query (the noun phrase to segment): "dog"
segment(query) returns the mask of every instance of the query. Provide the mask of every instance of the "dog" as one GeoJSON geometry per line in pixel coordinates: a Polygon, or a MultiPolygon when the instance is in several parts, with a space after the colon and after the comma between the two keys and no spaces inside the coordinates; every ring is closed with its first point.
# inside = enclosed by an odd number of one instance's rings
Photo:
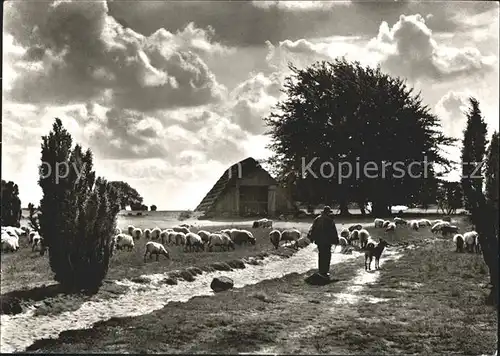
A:
{"type": "Polygon", "coordinates": [[[372,241],[368,241],[368,242],[365,248],[365,270],[371,270],[371,263],[374,256],[375,258],[375,268],[376,270],[380,269],[379,264],[380,258],[383,251],[386,246],[391,246],[386,240],[382,239],[381,238],[378,244],[376,244],[372,241]]]}

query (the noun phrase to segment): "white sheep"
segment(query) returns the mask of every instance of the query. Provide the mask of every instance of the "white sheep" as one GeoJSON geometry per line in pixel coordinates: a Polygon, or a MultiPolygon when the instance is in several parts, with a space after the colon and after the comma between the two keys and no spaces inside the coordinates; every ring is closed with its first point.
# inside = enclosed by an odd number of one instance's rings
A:
{"type": "Polygon", "coordinates": [[[260,228],[258,227],[265,228],[272,228],[273,224],[273,221],[266,218],[262,218],[264,219],[261,219],[254,221],[252,227],[255,228],[260,228]]]}
{"type": "Polygon", "coordinates": [[[340,233],[340,236],[345,238],[348,239],[350,235],[350,233],[348,229],[347,228],[343,228],[340,233]]]}
{"type": "Polygon", "coordinates": [[[431,226],[431,222],[427,219],[422,219],[418,220],[418,223],[419,227],[427,227],[431,226]]]}
{"type": "Polygon", "coordinates": [[[152,238],[151,236],[152,241],[153,240],[159,240],[160,238],[161,232],[162,232],[160,228],[156,227],[151,231],[152,238]]]}
{"type": "Polygon", "coordinates": [[[431,222],[431,226],[433,226],[439,223],[441,223],[445,221],[441,219],[437,219],[432,221],[431,222]]]}
{"type": "Polygon", "coordinates": [[[379,218],[375,218],[374,221],[374,227],[377,228],[382,228],[384,223],[384,220],[379,218]]]}
{"type": "Polygon", "coordinates": [[[340,238],[339,236],[339,241],[338,245],[342,246],[343,247],[347,246],[348,244],[348,242],[346,238],[341,236],[340,238]]]}
{"type": "Polygon", "coordinates": [[[135,227],[132,225],[128,225],[127,230],[128,234],[132,236],[133,236],[133,231],[134,233],[135,227]]]}
{"type": "Polygon", "coordinates": [[[409,225],[410,229],[417,231],[419,230],[419,222],[414,220],[410,221],[409,225]]]}
{"type": "Polygon", "coordinates": [[[359,241],[359,230],[355,230],[351,232],[349,238],[348,242],[351,246],[354,242],[358,243],[359,241]]]}
{"type": "Polygon", "coordinates": [[[464,236],[460,234],[457,234],[453,236],[453,241],[456,246],[456,252],[463,252],[464,242],[464,236]]]}
{"type": "Polygon", "coordinates": [[[160,234],[160,238],[162,242],[162,244],[167,244],[168,242],[168,236],[169,232],[166,230],[162,230],[160,234]]]}
{"type": "Polygon", "coordinates": [[[388,224],[385,230],[387,232],[391,231],[395,231],[396,227],[396,223],[392,222],[388,224]]]}
{"type": "Polygon", "coordinates": [[[142,230],[139,228],[134,228],[132,234],[133,238],[136,239],[140,239],[142,235],[142,230]]]}
{"type": "Polygon", "coordinates": [[[40,250],[42,247],[43,238],[37,233],[32,237],[32,249],[33,253],[35,251],[38,246],[40,250]]]}
{"type": "Polygon", "coordinates": [[[394,223],[397,225],[407,225],[408,223],[407,221],[401,218],[397,217],[394,218],[394,223]]]}
{"type": "Polygon", "coordinates": [[[204,250],[204,246],[203,242],[201,238],[198,234],[191,232],[187,234],[186,233],[186,238],[185,249],[191,251],[195,251],[193,250],[199,251],[203,251],[204,250]]]}
{"type": "Polygon", "coordinates": [[[281,233],[281,237],[280,241],[289,242],[287,243],[292,243],[298,240],[301,236],[301,234],[299,230],[295,229],[286,229],[281,233]]]}
{"type": "Polygon", "coordinates": [[[382,226],[383,228],[387,228],[387,227],[391,222],[392,221],[386,220],[385,220],[382,226]]]}
{"type": "Polygon", "coordinates": [[[307,246],[311,243],[309,239],[305,236],[303,236],[298,239],[299,240],[294,241],[294,242],[292,247],[296,249],[303,248],[307,246]]]}
{"type": "Polygon", "coordinates": [[[270,240],[275,249],[278,249],[280,240],[281,240],[281,232],[278,230],[272,230],[269,234],[270,240]]]}
{"type": "Polygon", "coordinates": [[[122,232],[122,230],[118,227],[116,227],[115,230],[115,235],[121,234],[122,232]]]}
{"type": "Polygon", "coordinates": [[[469,252],[473,252],[475,250],[476,240],[478,237],[478,233],[475,231],[470,231],[465,233],[464,232],[463,236],[466,247],[469,252]]]}
{"type": "Polygon", "coordinates": [[[360,231],[359,229],[359,235],[360,247],[364,249],[370,236],[369,232],[365,229],[361,229],[360,231]]]}
{"type": "Polygon", "coordinates": [[[1,247],[2,251],[9,252],[14,252],[18,250],[19,248],[19,239],[17,236],[13,235],[10,234],[5,231],[1,231],[1,247]]]}
{"type": "Polygon", "coordinates": [[[184,246],[186,242],[186,234],[185,234],[182,232],[176,232],[175,235],[175,245],[179,246],[184,246]]]}
{"type": "Polygon", "coordinates": [[[116,244],[115,242],[116,249],[120,250],[123,249],[127,248],[129,250],[127,251],[132,251],[135,245],[132,236],[125,234],[122,233],[115,236],[115,238],[116,244]]]}
{"type": "Polygon", "coordinates": [[[431,232],[435,234],[441,231],[444,226],[449,226],[450,224],[449,222],[443,221],[439,221],[431,227],[431,232]]]}
{"type": "Polygon", "coordinates": [[[208,243],[210,234],[212,234],[209,232],[204,230],[200,230],[199,232],[198,230],[198,234],[201,238],[204,244],[208,243]]]}
{"type": "Polygon", "coordinates": [[[184,226],[175,226],[172,228],[174,232],[183,232],[181,233],[186,234],[190,232],[189,228],[188,228],[184,226]]]}
{"type": "Polygon", "coordinates": [[[167,242],[167,244],[172,245],[170,244],[175,244],[176,242],[175,238],[177,234],[177,232],[172,231],[168,233],[167,242]]]}
{"type": "Polygon", "coordinates": [[[35,231],[31,231],[28,236],[28,243],[30,246],[33,242],[33,238],[39,233],[35,231]]]}
{"type": "Polygon", "coordinates": [[[149,229],[144,229],[144,231],[143,231],[145,239],[150,240],[151,238],[151,230],[149,229]]]}
{"type": "Polygon", "coordinates": [[[156,261],[159,261],[159,257],[160,255],[164,255],[167,259],[170,259],[170,256],[168,252],[162,244],[152,241],[150,241],[146,243],[145,247],[144,262],[146,262],[146,258],[148,253],[151,260],[153,254],[156,255],[156,261]]]}
{"type": "Polygon", "coordinates": [[[246,230],[244,230],[232,229],[231,232],[230,236],[232,241],[237,245],[248,244],[249,242],[252,246],[256,244],[256,240],[252,233],[246,230]]]}
{"type": "Polygon", "coordinates": [[[228,235],[224,233],[216,234],[218,233],[211,233],[209,237],[209,241],[207,247],[208,247],[208,251],[212,251],[213,247],[218,246],[222,249],[227,250],[231,248],[234,250],[235,248],[234,244],[229,235],[228,235]]]}
{"type": "Polygon", "coordinates": [[[459,227],[458,226],[448,225],[443,225],[440,230],[443,236],[444,237],[448,235],[449,234],[454,233],[458,233],[459,229],[459,227]]]}

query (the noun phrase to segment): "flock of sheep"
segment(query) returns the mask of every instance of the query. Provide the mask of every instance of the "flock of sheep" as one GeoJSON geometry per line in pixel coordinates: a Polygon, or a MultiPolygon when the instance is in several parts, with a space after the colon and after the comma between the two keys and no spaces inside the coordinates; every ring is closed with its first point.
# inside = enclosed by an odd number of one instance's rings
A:
{"type": "Polygon", "coordinates": [[[32,251],[34,251],[41,248],[42,244],[42,238],[38,232],[32,230],[28,227],[24,226],[19,228],[11,226],[1,226],[1,250],[5,252],[14,252],[19,250],[19,238],[21,237],[28,236],[28,242],[32,247],[32,251]]]}
{"type": "Polygon", "coordinates": [[[252,233],[246,230],[236,229],[226,229],[215,232],[201,230],[196,233],[191,231],[192,226],[187,224],[182,224],[168,229],[162,230],[157,227],[153,229],[142,229],[129,225],[126,234],[117,227],[117,233],[113,241],[114,247],[118,250],[126,249],[132,251],[135,245],[134,241],[139,239],[144,236],[145,240],[151,240],[146,243],[145,248],[144,260],[146,260],[148,255],[151,259],[155,254],[157,261],[160,255],[171,258],[166,246],[182,246],[185,252],[192,252],[207,251],[211,252],[216,248],[226,251],[231,249],[235,251],[235,245],[244,245],[248,244],[255,245],[256,240],[252,233]]]}

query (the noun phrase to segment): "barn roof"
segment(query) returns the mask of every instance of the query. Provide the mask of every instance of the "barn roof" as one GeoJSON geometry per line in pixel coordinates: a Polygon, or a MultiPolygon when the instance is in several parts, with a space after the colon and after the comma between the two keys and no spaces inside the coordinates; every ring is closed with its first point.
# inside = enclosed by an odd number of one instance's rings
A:
{"type": "Polygon", "coordinates": [[[262,170],[267,173],[272,180],[275,181],[264,168],[260,165],[258,161],[251,157],[245,159],[232,165],[229,169],[225,170],[219,179],[195,209],[195,211],[209,211],[214,206],[217,201],[229,187],[235,182],[238,177],[238,165],[241,165],[241,176],[247,176],[257,170],[262,170]]]}

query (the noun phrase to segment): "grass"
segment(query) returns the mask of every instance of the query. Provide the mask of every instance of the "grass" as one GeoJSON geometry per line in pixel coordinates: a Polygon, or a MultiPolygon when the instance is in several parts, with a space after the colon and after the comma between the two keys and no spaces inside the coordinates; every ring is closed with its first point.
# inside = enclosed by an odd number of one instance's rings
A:
{"type": "MultiPolygon", "coordinates": [[[[213,353],[262,352],[271,346],[272,353],[333,354],[493,354],[497,339],[497,311],[483,304],[488,291],[481,286],[489,281],[488,272],[481,255],[455,252],[451,239],[436,239],[425,229],[416,232],[400,227],[388,240],[399,245],[416,245],[416,249],[406,249],[399,260],[386,262],[379,274],[379,280],[362,291],[366,299],[355,306],[335,303],[335,295],[349,286],[352,279],[363,267],[363,257],[333,267],[338,282],[323,286],[311,286],[304,283],[305,275],[292,274],[280,279],[264,281],[255,285],[220,293],[211,297],[196,297],[185,303],[169,303],[162,309],[144,316],[116,319],[96,324],[92,329],[63,332],[58,339],[37,341],[28,351],[35,352],[74,352],[193,353],[204,352],[213,353]],[[369,302],[371,297],[386,298],[378,303],[369,302]]],[[[376,237],[384,236],[383,229],[369,231],[376,237]]],[[[467,228],[466,221],[459,221],[461,229],[467,228]]]]}
{"type": "Polygon", "coordinates": [[[366,294],[376,297],[390,298],[390,301],[374,304],[365,302],[357,307],[358,315],[345,317],[350,328],[345,329],[334,324],[319,336],[326,351],[333,350],[342,343],[350,352],[368,354],[394,353],[415,354],[447,354],[451,353],[470,354],[493,354],[497,347],[497,310],[484,304],[488,292],[481,286],[489,281],[488,272],[481,255],[455,253],[452,244],[448,241],[437,242],[409,252],[397,262],[388,262],[381,274],[379,282],[369,287],[366,294]]]}
{"type": "MultiPolygon", "coordinates": [[[[55,314],[68,310],[72,310],[91,298],[91,296],[78,295],[71,298],[73,302],[68,302],[68,296],[63,294],[58,286],[54,284],[48,256],[41,257],[38,252],[32,252],[26,238],[20,238],[20,250],[16,252],[2,255],[2,263],[1,288],[2,292],[1,313],[18,313],[22,311],[24,305],[37,301],[45,300],[41,310],[47,314],[51,310],[55,314]]],[[[137,282],[143,274],[163,273],[176,270],[181,270],[190,267],[206,267],[219,262],[228,262],[232,265],[220,268],[238,268],[237,263],[242,264],[242,259],[257,256],[264,257],[270,254],[288,255],[293,252],[288,249],[275,250],[268,239],[269,229],[259,229],[247,228],[256,237],[256,245],[236,246],[236,250],[205,252],[184,252],[182,246],[166,246],[172,256],[169,261],[162,255],[157,263],[155,259],[144,261],[144,247],[147,241],[143,238],[137,241],[133,251],[117,251],[111,261],[106,280],[130,279],[137,282]]],[[[110,284],[105,284],[96,297],[112,298],[118,295],[115,293],[109,293],[110,284]]],[[[211,226],[202,228],[209,231],[235,227],[234,224],[225,226],[211,226]]],[[[140,224],[135,223],[135,227],[156,227],[147,220],[140,224]]],[[[179,278],[192,279],[189,273],[183,273],[179,278]]],[[[202,227],[190,229],[194,232],[198,231],[202,227]]],[[[128,226],[121,223],[121,228],[128,226]]],[[[212,269],[219,268],[216,264],[212,269]]]]}

